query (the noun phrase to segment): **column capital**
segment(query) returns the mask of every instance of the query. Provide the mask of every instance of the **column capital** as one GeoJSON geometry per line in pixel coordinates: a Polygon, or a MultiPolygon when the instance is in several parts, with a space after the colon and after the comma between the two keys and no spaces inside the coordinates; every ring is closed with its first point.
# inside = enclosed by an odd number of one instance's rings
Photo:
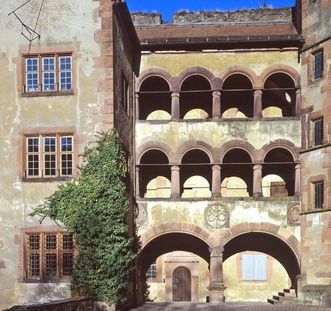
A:
{"type": "Polygon", "coordinates": [[[262,95],[262,89],[255,89],[254,91],[254,95],[262,95]]]}
{"type": "Polygon", "coordinates": [[[176,91],[172,91],[174,92],[171,92],[171,97],[178,97],[179,98],[180,97],[180,93],[176,91]]]}
{"type": "Polygon", "coordinates": [[[180,171],[180,167],[176,165],[172,165],[171,167],[171,171],[180,171]]]}
{"type": "Polygon", "coordinates": [[[213,90],[212,93],[213,96],[221,96],[221,91],[217,90],[213,90]]]}
{"type": "Polygon", "coordinates": [[[301,164],[300,163],[296,163],[295,168],[296,169],[300,169],[301,168],[301,164]]]}
{"type": "Polygon", "coordinates": [[[211,247],[209,248],[210,256],[211,257],[223,257],[224,247],[223,245],[220,245],[215,247],[211,247]]]}
{"type": "Polygon", "coordinates": [[[297,89],[296,90],[296,95],[301,95],[301,89],[299,88],[297,89]]]}
{"type": "Polygon", "coordinates": [[[217,164],[213,164],[215,165],[212,165],[212,170],[221,170],[221,166],[217,164]]]}
{"type": "Polygon", "coordinates": [[[262,165],[260,164],[254,164],[253,169],[254,170],[262,170],[262,165]]]}
{"type": "Polygon", "coordinates": [[[136,172],[139,172],[140,170],[140,166],[137,165],[136,168],[136,172]]]}

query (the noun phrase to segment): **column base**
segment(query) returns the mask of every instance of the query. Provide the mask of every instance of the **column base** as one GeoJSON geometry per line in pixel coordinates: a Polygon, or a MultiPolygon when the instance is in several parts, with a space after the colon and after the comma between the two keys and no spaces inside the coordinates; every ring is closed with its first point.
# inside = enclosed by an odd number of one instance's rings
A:
{"type": "Polygon", "coordinates": [[[225,301],[225,299],[224,292],[226,288],[223,283],[213,283],[208,286],[209,293],[209,302],[212,303],[224,303],[225,301]]]}

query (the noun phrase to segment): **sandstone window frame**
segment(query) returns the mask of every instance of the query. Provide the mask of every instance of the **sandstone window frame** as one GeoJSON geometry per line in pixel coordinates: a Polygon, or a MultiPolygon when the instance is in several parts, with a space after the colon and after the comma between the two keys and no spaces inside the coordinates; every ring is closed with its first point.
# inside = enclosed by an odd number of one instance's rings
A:
{"type": "Polygon", "coordinates": [[[73,266],[73,262],[75,254],[75,245],[72,234],[66,231],[51,228],[39,229],[29,228],[31,229],[25,229],[21,232],[20,245],[21,250],[20,263],[20,281],[28,283],[59,282],[70,282],[72,276],[73,266]]]}
{"type": "Polygon", "coordinates": [[[313,176],[308,179],[308,189],[309,187],[308,196],[308,206],[306,207],[306,211],[313,212],[318,212],[327,208],[328,204],[328,200],[327,191],[326,187],[327,187],[326,179],[326,175],[316,175],[318,176],[313,176]],[[319,183],[323,183],[323,189],[322,206],[319,208],[315,208],[315,185],[319,183]]]}
{"type": "Polygon", "coordinates": [[[78,163],[78,151],[76,145],[75,131],[70,130],[66,131],[38,131],[37,129],[22,134],[22,168],[21,175],[23,181],[33,181],[37,182],[69,180],[75,176],[76,170],[76,163],[78,163]],[[31,140],[34,144],[30,144],[31,140]],[[46,144],[46,139],[49,142],[46,144]]]}
{"type": "Polygon", "coordinates": [[[35,49],[29,53],[30,52],[21,53],[21,63],[19,75],[20,79],[18,89],[22,97],[54,96],[69,95],[74,95],[75,93],[76,82],[75,71],[75,59],[73,51],[57,51],[53,49],[48,51],[35,49]],[[30,60],[34,60],[34,66],[32,69],[28,62],[30,60]],[[29,80],[33,80],[31,90],[29,90],[28,83],[29,80]],[[46,60],[52,60],[50,65],[46,60]],[[33,77],[27,76],[33,74],[33,77]]]}
{"type": "Polygon", "coordinates": [[[310,53],[310,64],[308,67],[308,80],[310,83],[314,83],[319,81],[323,79],[325,76],[325,64],[326,62],[325,55],[323,47],[318,47],[310,53]],[[319,74],[317,76],[317,70],[319,74]]]}
{"type": "Polygon", "coordinates": [[[149,281],[156,281],[157,279],[157,265],[156,261],[151,264],[146,272],[146,279],[149,281]]]}

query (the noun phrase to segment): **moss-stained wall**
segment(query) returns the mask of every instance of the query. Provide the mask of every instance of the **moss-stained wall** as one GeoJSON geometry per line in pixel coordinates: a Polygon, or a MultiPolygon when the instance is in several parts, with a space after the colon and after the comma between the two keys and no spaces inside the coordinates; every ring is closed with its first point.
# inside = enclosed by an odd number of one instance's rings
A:
{"type": "Polygon", "coordinates": [[[158,53],[144,54],[142,55],[141,72],[149,68],[160,68],[164,69],[174,76],[177,75],[186,68],[198,66],[207,68],[210,71],[216,76],[218,76],[232,66],[239,65],[251,70],[257,75],[260,75],[267,67],[274,65],[288,65],[295,69],[299,72],[299,64],[297,58],[297,50],[289,51],[274,51],[267,51],[227,52],[214,52],[202,53],[198,52],[194,53],[158,53]]]}

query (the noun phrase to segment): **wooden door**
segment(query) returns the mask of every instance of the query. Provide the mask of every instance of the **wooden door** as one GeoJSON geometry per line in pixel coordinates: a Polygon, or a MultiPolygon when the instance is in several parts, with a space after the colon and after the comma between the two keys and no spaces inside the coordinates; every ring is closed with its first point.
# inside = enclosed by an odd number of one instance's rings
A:
{"type": "Polygon", "coordinates": [[[184,267],[177,267],[173,273],[172,283],[173,287],[173,301],[191,301],[191,275],[190,270],[184,267]]]}

